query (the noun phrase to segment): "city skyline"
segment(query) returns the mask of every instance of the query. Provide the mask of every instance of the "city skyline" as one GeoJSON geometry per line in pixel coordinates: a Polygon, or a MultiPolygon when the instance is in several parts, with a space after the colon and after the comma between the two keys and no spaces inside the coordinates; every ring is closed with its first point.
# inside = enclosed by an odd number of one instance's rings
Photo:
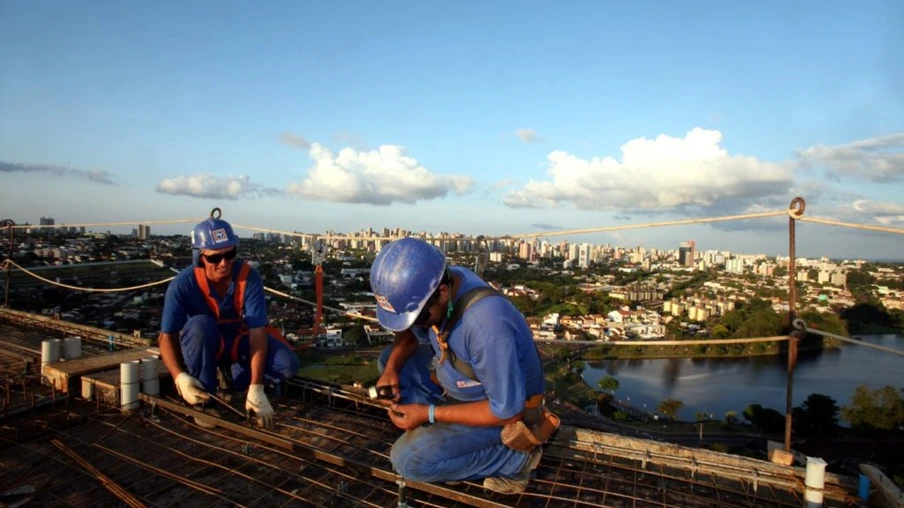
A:
{"type": "MultiPolygon", "coordinates": [[[[890,0],[872,0],[861,6],[838,2],[735,5],[711,2],[666,6],[654,1],[616,7],[574,3],[412,4],[394,10],[362,2],[316,5],[273,3],[264,8],[203,2],[166,9],[128,4],[51,5],[0,3],[0,63],[8,79],[0,81],[0,218],[35,222],[44,214],[71,222],[149,221],[206,216],[212,207],[222,207],[226,220],[250,226],[317,233],[390,225],[414,231],[456,231],[497,236],[781,210],[798,194],[807,200],[806,216],[904,228],[904,96],[902,68],[904,5],[890,0]]],[[[708,225],[635,230],[567,237],[571,240],[669,249],[693,237],[700,248],[787,255],[787,219],[773,218],[708,225]]],[[[798,254],[811,257],[901,259],[901,236],[798,223],[798,254]]],[[[153,234],[185,233],[189,226],[153,226],[153,234]]]]}

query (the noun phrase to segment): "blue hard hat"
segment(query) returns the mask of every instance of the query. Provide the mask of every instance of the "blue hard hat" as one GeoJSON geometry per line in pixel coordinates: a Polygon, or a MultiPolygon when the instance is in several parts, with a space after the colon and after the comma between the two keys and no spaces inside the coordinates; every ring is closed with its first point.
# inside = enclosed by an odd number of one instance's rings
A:
{"type": "Polygon", "coordinates": [[[239,241],[230,224],[224,220],[210,217],[206,219],[195,226],[191,233],[191,239],[192,249],[199,250],[214,250],[238,245],[239,241]]]}
{"type": "Polygon", "coordinates": [[[371,268],[371,287],[377,301],[377,316],[382,326],[392,331],[402,331],[410,328],[428,300],[441,282],[446,266],[446,258],[440,250],[427,242],[414,238],[404,238],[392,242],[381,250],[371,268]]]}

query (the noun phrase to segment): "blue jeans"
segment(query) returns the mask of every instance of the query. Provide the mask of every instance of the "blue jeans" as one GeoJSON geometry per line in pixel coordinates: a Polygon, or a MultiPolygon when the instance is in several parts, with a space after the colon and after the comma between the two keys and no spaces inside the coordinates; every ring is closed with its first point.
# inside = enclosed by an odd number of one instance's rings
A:
{"type": "MultiPolygon", "coordinates": [[[[406,432],[394,443],[390,455],[394,470],[408,480],[426,482],[477,480],[488,477],[514,477],[527,462],[529,454],[510,449],[501,442],[501,426],[481,427],[444,423],[424,425],[406,432]]],[[[402,403],[441,404],[445,401],[442,389],[430,380],[429,364],[435,354],[431,345],[422,343],[407,361],[399,373],[402,403]]],[[[379,372],[383,372],[392,347],[383,350],[378,363],[379,372]]]]}
{"type": "MultiPolygon", "coordinates": [[[[218,385],[217,378],[217,364],[230,365],[234,391],[245,391],[250,383],[250,344],[247,338],[241,341],[238,347],[238,359],[233,363],[230,356],[236,336],[223,336],[225,347],[219,360],[216,355],[221,346],[221,333],[216,324],[215,318],[207,315],[197,315],[188,320],[182,331],[180,342],[183,358],[189,374],[199,380],[207,392],[215,393],[218,385]]],[[[272,336],[268,340],[265,367],[265,381],[270,382],[284,381],[295,376],[299,368],[299,360],[296,354],[288,345],[272,336]]]]}

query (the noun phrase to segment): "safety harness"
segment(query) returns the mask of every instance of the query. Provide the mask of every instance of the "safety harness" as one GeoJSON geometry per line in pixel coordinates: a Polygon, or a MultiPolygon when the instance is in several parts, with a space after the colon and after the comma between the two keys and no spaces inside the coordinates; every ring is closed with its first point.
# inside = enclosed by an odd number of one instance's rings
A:
{"type": "MultiPolygon", "coordinates": [[[[508,447],[521,451],[528,451],[546,442],[560,425],[560,418],[545,408],[543,393],[530,396],[525,402],[522,420],[505,426],[502,432],[502,440],[508,447]]],[[[505,297],[492,287],[484,286],[467,290],[455,303],[452,311],[442,325],[442,328],[433,326],[441,351],[440,364],[448,357],[453,368],[464,376],[474,381],[479,381],[469,363],[460,359],[448,345],[448,337],[455,325],[470,306],[484,298],[494,296],[505,297]]]]}
{"type": "MultiPolygon", "coordinates": [[[[233,342],[229,357],[233,363],[238,361],[238,353],[241,340],[249,337],[249,331],[244,318],[244,295],[251,266],[242,262],[235,280],[235,286],[233,298],[233,303],[236,317],[232,318],[221,317],[219,304],[211,294],[210,287],[204,268],[199,266],[194,267],[195,279],[208,306],[215,316],[217,325],[240,324],[238,333],[233,342]]],[[[264,328],[268,334],[292,348],[291,344],[287,341],[277,329],[268,325],[264,328]]],[[[220,344],[216,357],[219,362],[225,351],[226,345],[224,338],[220,334],[220,344]]]]}

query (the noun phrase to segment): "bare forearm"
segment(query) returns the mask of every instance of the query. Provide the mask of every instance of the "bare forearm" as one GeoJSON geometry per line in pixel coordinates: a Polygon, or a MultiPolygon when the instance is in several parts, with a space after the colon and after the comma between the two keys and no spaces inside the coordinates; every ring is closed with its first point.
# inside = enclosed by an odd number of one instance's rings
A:
{"type": "Polygon", "coordinates": [[[262,327],[250,330],[250,350],[251,384],[263,384],[264,380],[264,375],[266,367],[267,347],[268,336],[265,328],[262,327]]]}
{"type": "Polygon", "coordinates": [[[387,361],[386,370],[390,370],[398,373],[402,368],[407,360],[418,347],[418,340],[410,330],[396,333],[392,351],[387,361]]]}
{"type": "Polygon", "coordinates": [[[459,404],[437,406],[434,414],[436,422],[453,423],[474,426],[499,426],[519,420],[523,417],[520,413],[513,417],[506,419],[501,419],[494,415],[490,408],[490,404],[488,400],[459,404]]]}
{"type": "Polygon", "coordinates": [[[183,362],[181,351],[177,344],[177,339],[171,334],[161,332],[158,341],[160,356],[171,375],[175,379],[180,372],[184,371],[183,362]]]}

